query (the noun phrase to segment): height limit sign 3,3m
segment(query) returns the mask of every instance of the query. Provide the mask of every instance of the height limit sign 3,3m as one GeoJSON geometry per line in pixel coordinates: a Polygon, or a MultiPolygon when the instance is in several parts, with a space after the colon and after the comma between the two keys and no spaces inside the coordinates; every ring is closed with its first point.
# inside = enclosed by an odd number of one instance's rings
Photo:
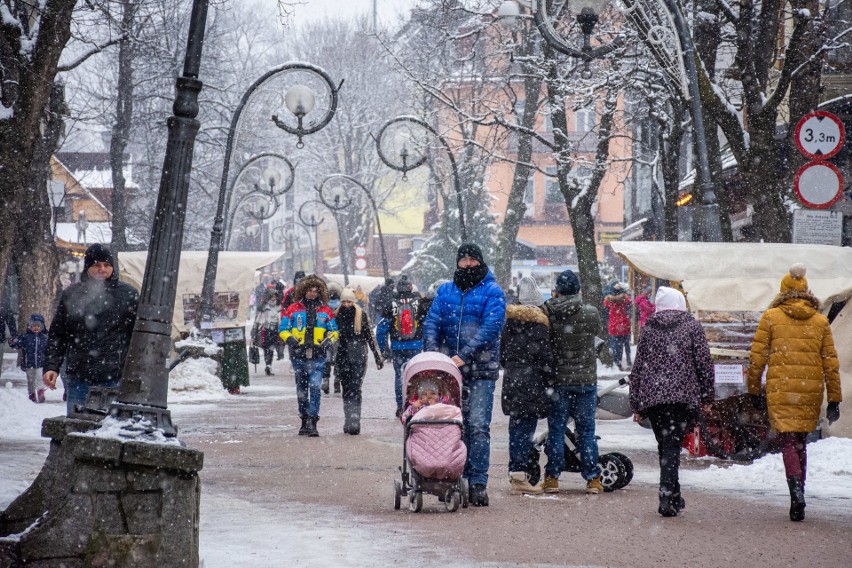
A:
{"type": "Polygon", "coordinates": [[[798,149],[805,156],[813,160],[801,167],[795,176],[794,189],[798,198],[806,207],[814,209],[827,209],[840,199],[843,189],[843,177],[840,171],[832,164],[826,161],[840,151],[844,144],[845,132],[843,124],[838,117],[831,113],[823,111],[817,111],[804,116],[797,125],[795,138],[798,149]]]}

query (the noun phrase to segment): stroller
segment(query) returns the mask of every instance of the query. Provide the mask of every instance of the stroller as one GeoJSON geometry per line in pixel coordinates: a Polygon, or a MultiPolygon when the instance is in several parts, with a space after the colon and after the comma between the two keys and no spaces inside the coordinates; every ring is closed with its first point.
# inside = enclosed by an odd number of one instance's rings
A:
{"type": "MultiPolygon", "coordinates": [[[[606,493],[626,487],[633,478],[633,463],[625,454],[617,452],[599,455],[598,463],[601,469],[601,482],[606,493]]],[[[627,384],[627,378],[622,378],[598,390],[597,412],[598,418],[623,418],[632,415],[627,392],[615,390],[627,384]]],[[[577,473],[581,471],[582,467],[575,433],[572,427],[573,421],[569,421],[564,438],[565,450],[565,464],[562,471],[577,473]]],[[[528,466],[529,484],[536,485],[541,477],[540,458],[545,449],[548,432],[546,430],[534,437],[528,466]]]]}
{"type": "Polygon", "coordinates": [[[403,495],[408,498],[410,512],[418,512],[422,509],[424,493],[438,496],[449,512],[456,512],[460,506],[467,508],[468,494],[467,480],[461,478],[468,453],[462,441],[461,398],[461,373],[449,357],[440,353],[429,352],[416,355],[405,366],[402,377],[406,406],[416,397],[419,383],[429,381],[437,384],[447,402],[421,408],[404,426],[403,463],[400,468],[401,478],[394,481],[394,509],[400,509],[403,495]]]}

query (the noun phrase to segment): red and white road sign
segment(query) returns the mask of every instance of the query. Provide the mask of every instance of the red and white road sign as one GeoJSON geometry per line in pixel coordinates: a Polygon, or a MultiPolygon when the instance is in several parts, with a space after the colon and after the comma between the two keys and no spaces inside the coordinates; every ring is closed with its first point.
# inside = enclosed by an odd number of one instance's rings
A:
{"type": "Polygon", "coordinates": [[[361,257],[365,256],[366,254],[366,248],[362,246],[357,246],[354,251],[356,256],[361,257]]]}
{"type": "Polygon", "coordinates": [[[839,169],[829,162],[810,162],[801,167],[795,177],[794,186],[795,192],[799,200],[807,207],[817,209],[827,209],[840,199],[843,194],[843,176],[839,169]]]}
{"type": "Polygon", "coordinates": [[[367,267],[367,261],[362,257],[360,257],[355,259],[354,265],[357,270],[365,270],[367,267]]]}
{"type": "Polygon", "coordinates": [[[825,160],[837,154],[843,146],[845,138],[845,131],[842,121],[834,114],[824,111],[817,111],[806,115],[800,120],[796,128],[795,140],[800,153],[813,160],[825,160]]]}

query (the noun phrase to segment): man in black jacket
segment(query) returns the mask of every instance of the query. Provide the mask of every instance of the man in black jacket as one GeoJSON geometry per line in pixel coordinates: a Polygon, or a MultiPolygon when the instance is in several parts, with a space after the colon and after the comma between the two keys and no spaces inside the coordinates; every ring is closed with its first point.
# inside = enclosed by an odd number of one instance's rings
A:
{"type": "Polygon", "coordinates": [[[67,366],[62,378],[67,392],[67,414],[72,414],[77,406],[85,402],[90,386],[118,388],[136,316],[138,294],[133,287],[120,281],[111,252],[101,244],[94,244],[86,250],[81,281],[62,292],[52,321],[45,362],[43,380],[46,386],[54,390],[60,367],[65,362],[67,366]]]}

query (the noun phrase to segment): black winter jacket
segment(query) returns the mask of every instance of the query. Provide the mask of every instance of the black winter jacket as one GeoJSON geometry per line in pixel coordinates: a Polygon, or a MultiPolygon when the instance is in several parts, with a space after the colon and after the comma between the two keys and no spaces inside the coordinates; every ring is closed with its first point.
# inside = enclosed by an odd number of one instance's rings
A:
{"type": "Polygon", "coordinates": [[[553,356],[550,344],[548,319],[540,307],[524,305],[506,305],[506,320],[501,336],[500,359],[504,369],[501,399],[503,413],[510,416],[532,418],[543,418],[547,415],[548,405],[546,390],[553,368],[553,356]]]}
{"type": "Polygon", "coordinates": [[[80,283],[63,290],[51,325],[44,370],[59,372],[64,360],[67,364],[67,375],[91,384],[105,383],[120,379],[136,317],[137,306],[139,299],[137,291],[131,286],[118,280],[118,271],[116,267],[110,279],[103,281],[92,279],[84,272],[80,283]]]}
{"type": "Polygon", "coordinates": [[[594,340],[601,328],[601,319],[599,311],[589,304],[584,304],[578,295],[553,297],[545,302],[544,309],[550,322],[551,334],[551,345],[555,360],[555,372],[551,382],[555,386],[583,386],[597,384],[597,367],[594,340]]]}

